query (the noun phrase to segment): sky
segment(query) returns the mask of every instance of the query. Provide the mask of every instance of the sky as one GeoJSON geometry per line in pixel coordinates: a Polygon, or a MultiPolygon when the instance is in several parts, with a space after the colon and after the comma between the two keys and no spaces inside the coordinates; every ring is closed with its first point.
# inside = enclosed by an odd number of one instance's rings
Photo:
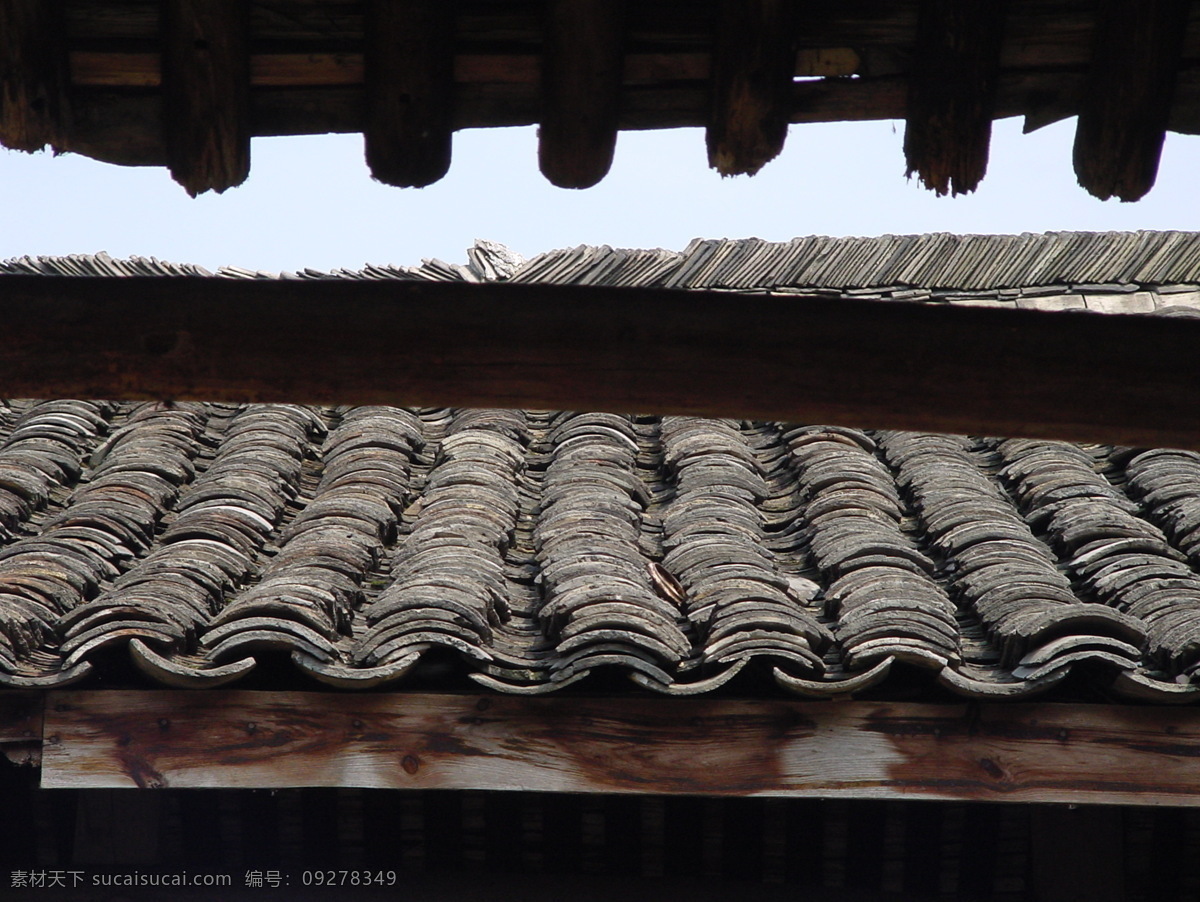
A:
{"type": "Polygon", "coordinates": [[[803,235],[871,235],[928,232],[1014,233],[1059,230],[1195,229],[1200,226],[1200,180],[1194,177],[1200,137],[1169,135],[1156,188],[1138,204],[1094,200],[1076,184],[1071,167],[1072,119],[1023,136],[1018,118],[995,124],[988,176],[974,195],[939,198],[904,177],[903,123],[875,122],[792,126],[784,152],[754,177],[723,179],[706,166],[703,131],[688,129],[621,133],[613,170],[598,186],[580,192],[554,188],[538,172],[534,128],[473,130],[456,134],[450,175],[426,189],[397,189],[373,182],[363,160],[361,135],[335,135],[254,139],[250,178],[240,187],[191,199],[162,168],[117,167],[74,155],[0,153],[0,258],[106,251],[114,256],[139,255],[215,268],[229,264],[260,271],[356,269],[368,263],[414,265],[426,257],[461,263],[475,237],[499,241],[526,257],[551,249],[584,244],[681,249],[694,237],[756,237],[776,241],[803,235]]]}

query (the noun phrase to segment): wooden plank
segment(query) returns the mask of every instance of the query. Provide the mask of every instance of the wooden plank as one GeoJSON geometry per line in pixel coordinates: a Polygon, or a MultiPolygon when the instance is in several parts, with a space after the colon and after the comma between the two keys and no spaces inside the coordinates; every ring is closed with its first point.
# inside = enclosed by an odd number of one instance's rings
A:
{"type": "Polygon", "coordinates": [[[1188,0],[1148,0],[1132,3],[1121,0],[1099,0],[1091,63],[1080,108],[1074,146],[1074,168],[1080,184],[1099,199],[1115,197],[1125,201],[1137,201],[1153,186],[1171,113],[1190,4],[1188,0]]]}
{"type": "Polygon", "coordinates": [[[1200,447],[1195,387],[1200,381],[1200,320],[1013,310],[829,298],[732,296],[727,292],[542,285],[344,281],[248,281],[208,278],[57,278],[0,276],[5,328],[0,338],[0,391],[8,397],[156,398],[629,410],[833,423],[992,435],[1046,436],[1144,446],[1200,447]]]}
{"type": "Polygon", "coordinates": [[[41,760],[43,707],[41,695],[35,692],[3,691],[0,695],[0,755],[13,764],[27,766],[38,766],[41,760]]]}
{"type": "Polygon", "coordinates": [[[299,692],[65,691],[48,693],[42,785],[49,788],[140,787],[170,788],[337,786],[422,789],[481,789],[577,792],[1037,801],[1107,804],[1200,805],[1200,713],[1192,709],[1050,704],[993,705],[620,698],[539,698],[411,693],[363,695],[299,692]]]}
{"type": "Polygon", "coordinates": [[[627,5],[626,0],[546,0],[544,47],[542,70],[542,111],[538,153],[540,170],[553,185],[565,188],[587,188],[597,183],[609,172],[615,151],[620,113],[627,5]]]}
{"type": "Polygon", "coordinates": [[[243,182],[250,172],[250,140],[249,57],[246,16],[249,5],[239,0],[162,0],[163,54],[162,58],[163,128],[169,167],[173,177],[193,196],[211,189],[219,193],[243,182]]]}
{"type": "Polygon", "coordinates": [[[724,176],[755,173],[781,151],[788,131],[797,48],[797,5],[789,0],[719,0],[714,45],[711,96],[706,135],[709,165],[724,176]]]}
{"type": "Polygon", "coordinates": [[[364,65],[366,81],[364,135],[367,161],[373,176],[384,183],[404,187],[421,187],[437,181],[447,172],[451,162],[454,107],[454,48],[456,4],[453,0],[373,0],[367,6],[364,65]]]}
{"type": "Polygon", "coordinates": [[[975,190],[986,171],[1001,57],[1007,0],[979,0],[973,3],[962,3],[957,0],[921,0],[913,70],[910,74],[904,147],[908,176],[917,175],[924,185],[940,195],[968,193],[975,190]]]}
{"type": "Polygon", "coordinates": [[[46,146],[61,147],[68,129],[69,103],[67,91],[68,77],[64,21],[65,0],[0,0],[0,143],[9,148],[33,152],[46,146]]]}

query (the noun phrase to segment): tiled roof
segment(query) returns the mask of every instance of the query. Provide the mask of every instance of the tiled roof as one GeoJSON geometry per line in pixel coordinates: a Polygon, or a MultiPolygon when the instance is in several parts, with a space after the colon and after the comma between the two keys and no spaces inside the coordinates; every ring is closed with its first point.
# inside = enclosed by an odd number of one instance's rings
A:
{"type": "MultiPolygon", "coordinates": [[[[154,679],[173,685],[220,685],[239,678],[266,655],[287,653],[300,671],[339,687],[400,683],[420,663],[451,655],[478,683],[504,692],[541,693],[583,681],[597,669],[626,673],[642,687],[673,695],[712,691],[744,672],[756,672],[803,696],[828,697],[880,684],[897,663],[931,672],[949,689],[972,697],[1021,697],[1048,689],[1082,666],[1130,697],[1180,701],[1200,697],[1200,457],[1191,452],[1080,445],[1052,441],[865,431],[847,427],[593,413],[58,401],[11,401],[0,409],[0,683],[51,686],[82,679],[97,660],[125,648],[154,679]]],[[[521,266],[497,246],[477,246],[470,266],[376,270],[381,278],[517,278],[786,290],[778,274],[802,269],[804,240],[785,245],[739,242],[696,244],[683,254],[582,249],[545,255],[521,266]],[[742,263],[703,271],[704,255],[742,263]]],[[[928,289],[929,299],[1123,311],[1183,311],[1200,304],[1200,266],[1182,268],[1196,235],[1101,236],[1096,246],[1172,248],[1174,284],[1139,281],[1155,264],[1091,260],[1050,270],[1051,283],[1020,286],[928,289]]],[[[76,258],[4,263],[7,271],[191,273],[166,264],[76,258]]],[[[1080,237],[1011,239],[1017,245],[1087,245],[1080,237]]],[[[832,260],[870,242],[852,239],[824,243],[832,260]]],[[[889,269],[875,293],[912,296],[889,269]]],[[[1025,267],[1050,252],[1034,248],[1021,258],[1025,267]]],[[[896,240],[942,246],[947,236],[896,240]]],[[[1005,269],[989,251],[980,259],[995,273],[1005,269]]]]}

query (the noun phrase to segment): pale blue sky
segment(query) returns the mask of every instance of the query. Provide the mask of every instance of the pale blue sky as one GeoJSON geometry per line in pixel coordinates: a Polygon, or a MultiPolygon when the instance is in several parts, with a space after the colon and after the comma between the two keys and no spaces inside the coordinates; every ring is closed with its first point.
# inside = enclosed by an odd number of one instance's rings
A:
{"type": "Polygon", "coordinates": [[[78,157],[0,151],[0,259],[23,255],[108,252],[116,256],[141,255],[214,267],[227,264],[271,271],[362,266],[366,263],[414,264],[429,256],[460,263],[475,236],[500,241],[525,255],[579,243],[681,248],[693,237],[759,237],[776,241],[807,234],[854,235],[940,231],[996,233],[1066,229],[1194,229],[1200,227],[1200,181],[1194,176],[1200,137],[1170,136],[1157,187],[1140,203],[1097,202],[1076,186],[1071,167],[1072,119],[1024,136],[1016,118],[996,124],[989,174],[975,196],[939,199],[903,178],[902,122],[793,126],[784,154],[753,178],[722,179],[705,166],[703,133],[697,129],[622,133],[612,173],[597,187],[583,191],[556,190],[537,173],[534,129],[473,130],[457,135],[451,174],[427,190],[397,189],[373,183],[363,163],[360,135],[255,139],[250,179],[240,188],[191,200],[164,170],[115,167],[78,157]]]}

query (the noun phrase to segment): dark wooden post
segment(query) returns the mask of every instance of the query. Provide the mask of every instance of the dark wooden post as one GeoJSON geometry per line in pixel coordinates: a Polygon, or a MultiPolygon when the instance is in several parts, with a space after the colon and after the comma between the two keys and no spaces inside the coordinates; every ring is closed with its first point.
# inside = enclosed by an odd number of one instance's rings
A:
{"type": "Polygon", "coordinates": [[[1074,145],[1074,167],[1080,184],[1099,199],[1139,200],[1153,186],[1170,115],[1190,4],[1189,0],[1099,0],[1091,65],[1085,83],[1074,145]]]}
{"type": "Polygon", "coordinates": [[[586,189],[605,177],[612,163],[617,137],[623,69],[627,3],[623,0],[548,0],[545,10],[545,43],[542,67],[542,113],[539,137],[539,163],[542,173],[557,187],[586,189]]]}

